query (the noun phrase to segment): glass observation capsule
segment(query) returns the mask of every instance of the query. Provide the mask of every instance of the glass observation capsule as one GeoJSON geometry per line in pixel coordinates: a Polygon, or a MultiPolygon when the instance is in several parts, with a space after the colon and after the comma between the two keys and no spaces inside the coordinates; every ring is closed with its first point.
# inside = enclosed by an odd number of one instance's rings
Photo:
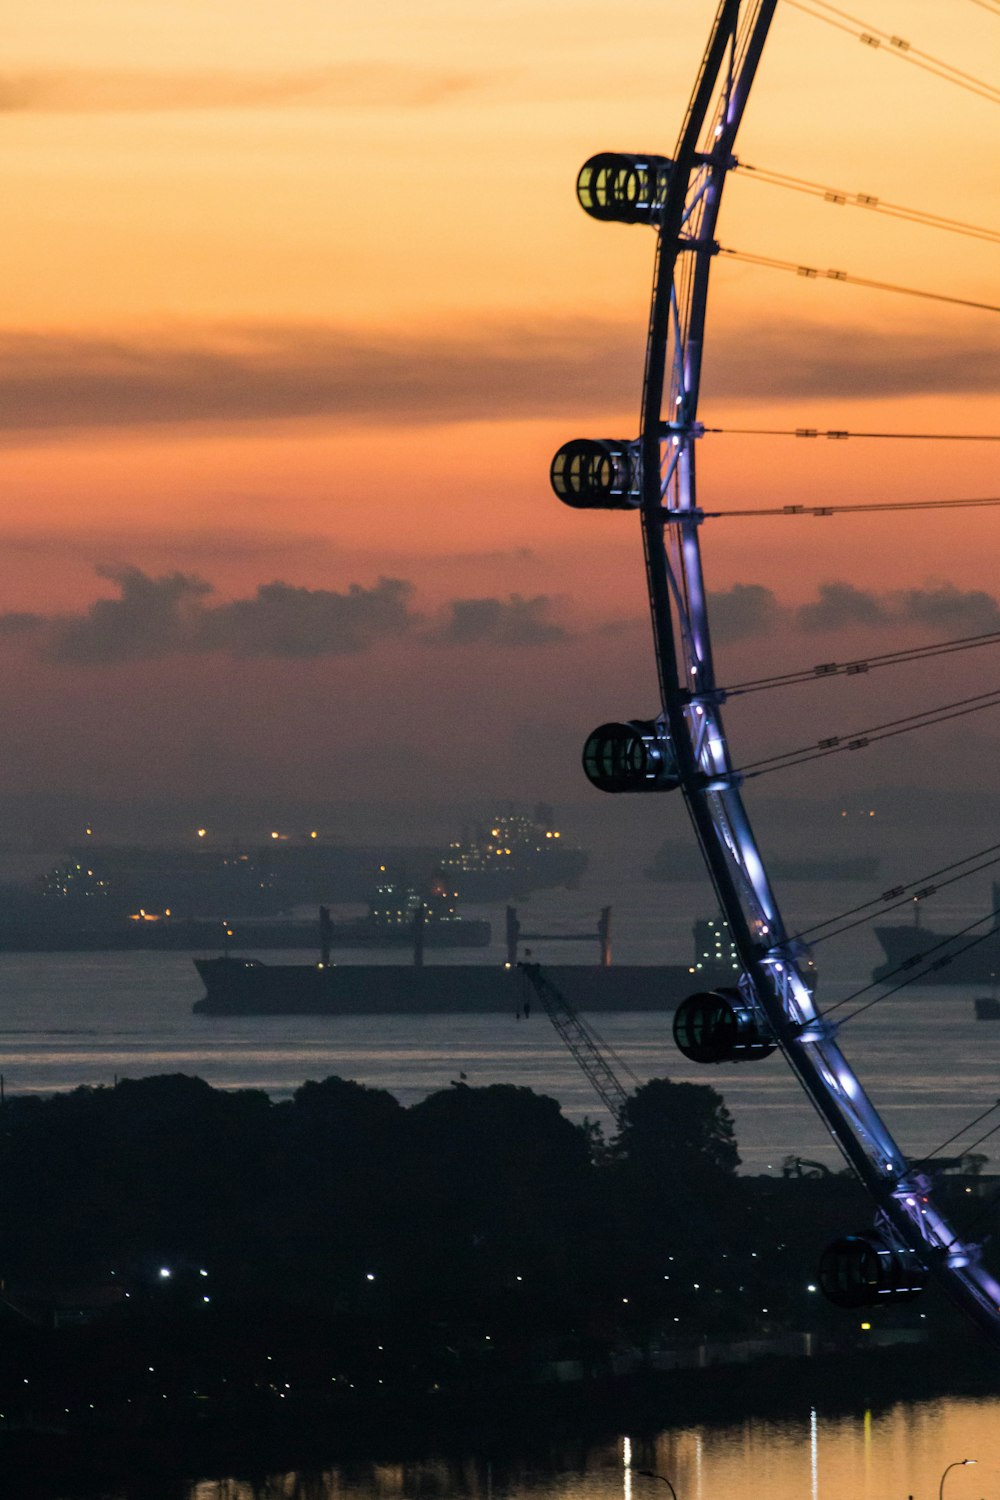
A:
{"type": "Polygon", "coordinates": [[[776,1044],[767,1032],[754,1009],[745,1003],[737,989],[720,989],[713,992],[700,992],[689,997],[675,1010],[673,1022],[674,1041],[681,1053],[690,1060],[705,1064],[727,1062],[756,1061],[772,1054],[776,1044]]]}
{"type": "Polygon", "coordinates": [[[560,500],[573,508],[632,510],[641,502],[641,492],[634,446],[626,441],[607,439],[577,439],[564,444],[556,453],[551,464],[550,479],[554,491],[560,500]]]}
{"type": "Polygon", "coordinates": [[[872,1306],[884,1302],[906,1302],[915,1299],[926,1286],[926,1273],[912,1250],[887,1243],[878,1233],[864,1235],[849,1235],[832,1242],[821,1255],[819,1267],[819,1283],[824,1296],[836,1306],[849,1309],[872,1306]]]}
{"type": "Polygon", "coordinates": [[[585,743],[582,758],[585,774],[595,787],[608,793],[670,791],[678,785],[675,759],[669,741],[654,721],[631,721],[626,723],[607,723],[595,729],[585,743]]]}
{"type": "Polygon", "coordinates": [[[672,163],[668,157],[621,153],[599,153],[588,160],[580,170],[576,189],[579,202],[586,212],[601,221],[631,223],[650,223],[657,217],[665,201],[672,163]]]}

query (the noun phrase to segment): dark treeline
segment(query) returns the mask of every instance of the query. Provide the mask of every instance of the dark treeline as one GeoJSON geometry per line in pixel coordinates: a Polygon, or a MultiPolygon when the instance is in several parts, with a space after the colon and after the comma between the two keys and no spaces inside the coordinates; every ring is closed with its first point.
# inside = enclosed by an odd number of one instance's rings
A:
{"type": "MultiPolygon", "coordinates": [[[[654,1080],[635,1093],[616,1139],[567,1121],[554,1100],[514,1086],[451,1087],[405,1109],[391,1095],[336,1078],[303,1085],[290,1101],[277,1103],[258,1091],[223,1092],[180,1074],[8,1101],[0,1112],[1,1428],[49,1423],[69,1429],[225,1417],[251,1427],[284,1410],[359,1411],[392,1401],[445,1403],[460,1392],[530,1389],[561,1361],[578,1361],[590,1379],[607,1375],[616,1354],[803,1328],[829,1337],[859,1321],[825,1307],[813,1286],[818,1253],[831,1237],[871,1222],[861,1191],[846,1176],[741,1178],[731,1118],[711,1087],[654,1080]]],[[[895,1315],[916,1327],[943,1315],[931,1298],[895,1315]]]]}

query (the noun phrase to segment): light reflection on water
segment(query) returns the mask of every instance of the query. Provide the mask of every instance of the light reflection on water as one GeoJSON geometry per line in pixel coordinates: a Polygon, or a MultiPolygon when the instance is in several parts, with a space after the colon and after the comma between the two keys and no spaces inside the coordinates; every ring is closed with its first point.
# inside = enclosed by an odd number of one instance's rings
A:
{"type": "Polygon", "coordinates": [[[945,1398],[916,1403],[902,1403],[883,1412],[860,1411],[850,1416],[825,1417],[807,1409],[799,1421],[746,1420],[726,1426],[667,1429],[650,1442],[627,1436],[546,1466],[477,1459],[335,1466],[319,1474],[278,1474],[256,1485],[236,1480],[203,1480],[189,1489],[183,1500],[358,1500],[367,1496],[390,1500],[565,1500],[653,1500],[670,1494],[667,1486],[635,1472],[642,1468],[669,1477],[680,1500],[742,1500],[763,1495],[769,1500],[874,1500],[936,1500],[943,1470],[957,1458],[976,1457],[976,1467],[956,1468],[948,1476],[945,1500],[975,1500],[996,1495],[1000,1486],[1000,1459],[995,1440],[1000,1420],[1000,1399],[945,1398]]]}

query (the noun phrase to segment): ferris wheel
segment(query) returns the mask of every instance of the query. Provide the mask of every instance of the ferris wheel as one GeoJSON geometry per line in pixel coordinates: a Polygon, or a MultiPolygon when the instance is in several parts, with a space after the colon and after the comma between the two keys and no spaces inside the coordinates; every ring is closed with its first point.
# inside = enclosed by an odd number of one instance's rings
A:
{"type": "MultiPolygon", "coordinates": [[[[655,267],[642,396],[641,429],[637,440],[577,439],[562,446],[552,462],[551,481],[558,498],[576,509],[636,510],[640,515],[661,707],[656,716],[601,725],[587,740],[582,759],[589,781],[607,793],[641,793],[680,790],[744,972],[738,988],[691,996],[675,1013],[674,1035],[683,1053],[696,1062],[758,1062],[780,1048],[836,1144],[876,1205],[872,1230],[835,1241],[821,1260],[821,1283],[830,1300],[851,1307],[913,1299],[932,1277],[993,1341],[1000,1343],[1000,1286],[983,1264],[980,1247],[957,1234],[937,1205],[929,1176],[900,1149],[840,1046],[838,1017],[823,1013],[815,999],[815,971],[807,945],[786,930],[740,791],[746,770],[734,764],[721,715],[725,693],[716,683],[699,537],[709,516],[697,503],[695,453],[704,428],[697,419],[710,270],[720,248],[714,234],[727,175],[738,166],[734,145],[778,0],[721,0],[673,157],[603,153],[585,163],[576,187],[581,206],[597,220],[649,225],[656,234],[655,267]]],[[[833,740],[773,759],[779,763],[860,747],[892,731],[893,726],[874,726],[853,742],[833,740]]]]}

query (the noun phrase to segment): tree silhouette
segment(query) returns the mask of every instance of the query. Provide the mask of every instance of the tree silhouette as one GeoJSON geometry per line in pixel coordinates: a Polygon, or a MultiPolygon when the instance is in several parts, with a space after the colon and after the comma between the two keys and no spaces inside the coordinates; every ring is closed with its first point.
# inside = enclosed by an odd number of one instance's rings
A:
{"type": "Polygon", "coordinates": [[[712,1086],[675,1082],[661,1077],[639,1087],[624,1105],[617,1142],[619,1151],[636,1164],[681,1183],[733,1177],[740,1162],[732,1119],[721,1095],[712,1086]]]}

